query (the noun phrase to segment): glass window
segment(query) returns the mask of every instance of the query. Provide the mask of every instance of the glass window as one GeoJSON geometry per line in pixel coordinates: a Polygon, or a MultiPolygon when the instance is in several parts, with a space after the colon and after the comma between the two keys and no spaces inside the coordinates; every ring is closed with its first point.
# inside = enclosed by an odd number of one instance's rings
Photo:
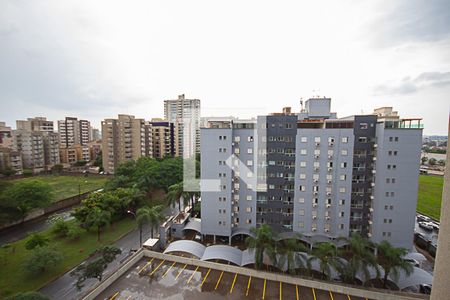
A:
{"type": "Polygon", "coordinates": [[[307,141],[307,137],[301,137],[301,141],[302,143],[306,143],[307,141]]]}

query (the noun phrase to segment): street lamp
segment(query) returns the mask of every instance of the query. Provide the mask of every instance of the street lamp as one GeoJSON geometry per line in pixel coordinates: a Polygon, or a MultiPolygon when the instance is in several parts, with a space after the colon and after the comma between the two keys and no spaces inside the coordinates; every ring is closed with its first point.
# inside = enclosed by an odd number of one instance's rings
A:
{"type": "MultiPolygon", "coordinates": [[[[78,199],[81,200],[81,180],[78,181],[78,186],[79,190],[78,199]]],[[[85,180],[84,183],[87,183],[87,180],[85,180]]]]}
{"type": "MultiPolygon", "coordinates": [[[[142,245],[142,228],[141,224],[137,224],[139,225],[139,249],[142,245]]],[[[127,213],[133,215],[136,220],[137,218],[136,214],[132,211],[131,210],[127,210],[127,213]]]]}

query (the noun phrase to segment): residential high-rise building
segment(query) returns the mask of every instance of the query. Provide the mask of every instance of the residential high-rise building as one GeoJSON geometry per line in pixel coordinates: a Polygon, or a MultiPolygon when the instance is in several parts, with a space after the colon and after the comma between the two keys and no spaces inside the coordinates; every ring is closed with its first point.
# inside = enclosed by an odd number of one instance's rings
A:
{"type": "Polygon", "coordinates": [[[13,144],[12,134],[12,130],[11,127],[8,126],[7,127],[5,122],[0,122],[0,147],[2,147],[11,148],[13,144]]]}
{"type": "Polygon", "coordinates": [[[137,119],[133,116],[129,115],[118,115],[118,119],[107,119],[102,122],[102,150],[103,166],[106,173],[114,173],[115,168],[122,162],[133,160],[135,160],[143,156],[152,156],[152,142],[151,125],[143,119],[137,119]]]}
{"type": "Polygon", "coordinates": [[[13,141],[13,150],[21,152],[23,167],[32,169],[36,172],[50,169],[55,165],[60,163],[59,152],[59,135],[53,131],[53,121],[49,121],[42,117],[38,117],[36,118],[29,118],[26,120],[20,120],[16,121],[16,125],[17,129],[12,131],[13,141]]]}
{"type": "Polygon", "coordinates": [[[153,119],[150,123],[152,132],[152,139],[153,157],[162,158],[169,156],[175,156],[175,133],[174,124],[170,122],[160,119],[153,119]]]}
{"type": "Polygon", "coordinates": [[[60,148],[67,148],[72,147],[75,145],[81,145],[86,146],[91,139],[91,129],[90,122],[86,120],[79,120],[73,117],[66,117],[65,120],[58,120],[58,130],[60,141],[60,148]]]}
{"type": "Polygon", "coordinates": [[[20,175],[23,173],[22,160],[20,152],[12,150],[11,148],[4,147],[0,147],[0,173],[7,171],[8,171],[8,169],[12,170],[14,175],[20,175]]]}
{"type": "Polygon", "coordinates": [[[99,129],[95,128],[92,127],[91,130],[91,141],[101,140],[101,134],[99,129]]]}
{"type": "Polygon", "coordinates": [[[339,118],[330,111],[331,98],[314,98],[307,100],[300,113],[293,113],[290,108],[284,108],[283,112],[258,117],[257,121],[223,120],[210,121],[207,128],[201,128],[201,154],[202,234],[230,237],[239,234],[249,234],[250,227],[266,224],[285,235],[298,232],[308,236],[326,236],[331,239],[357,232],[377,242],[387,240],[396,246],[412,248],[417,194],[422,128],[419,119],[401,119],[389,108],[375,110],[374,114],[339,118]]]}
{"type": "Polygon", "coordinates": [[[178,156],[193,157],[200,149],[200,99],[186,99],[184,94],[178,96],[178,99],[174,100],[164,100],[164,116],[167,121],[175,124],[175,131],[177,137],[175,140],[176,155],[178,156]]]}

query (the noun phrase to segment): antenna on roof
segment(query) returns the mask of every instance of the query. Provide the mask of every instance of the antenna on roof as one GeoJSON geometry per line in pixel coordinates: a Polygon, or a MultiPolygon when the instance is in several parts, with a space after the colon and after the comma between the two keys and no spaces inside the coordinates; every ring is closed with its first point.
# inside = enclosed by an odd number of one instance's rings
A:
{"type": "Polygon", "coordinates": [[[303,112],[303,98],[301,96],[300,100],[300,102],[301,110],[299,111],[303,112]]]}

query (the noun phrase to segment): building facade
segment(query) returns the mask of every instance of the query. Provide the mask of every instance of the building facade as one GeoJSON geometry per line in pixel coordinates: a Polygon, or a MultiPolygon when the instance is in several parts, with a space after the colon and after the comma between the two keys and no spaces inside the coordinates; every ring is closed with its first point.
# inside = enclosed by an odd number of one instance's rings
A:
{"type": "Polygon", "coordinates": [[[20,175],[23,173],[23,169],[22,160],[20,152],[12,150],[11,148],[4,147],[0,147],[0,173],[6,172],[10,170],[15,175],[20,175]]]}
{"type": "Polygon", "coordinates": [[[172,100],[164,100],[164,118],[175,125],[175,131],[177,138],[175,139],[176,155],[179,156],[192,157],[200,151],[200,99],[186,99],[184,94],[178,96],[178,99],[172,100]]]}
{"type": "Polygon", "coordinates": [[[67,148],[72,147],[75,145],[79,145],[86,146],[91,139],[91,129],[90,122],[86,120],[79,120],[73,117],[66,117],[65,120],[58,121],[58,130],[60,142],[60,148],[67,148]]]}
{"type": "Polygon", "coordinates": [[[338,119],[335,113],[330,112],[331,98],[315,98],[309,100],[299,113],[292,113],[289,107],[278,113],[258,117],[257,122],[243,122],[236,120],[211,122],[201,130],[201,152],[202,234],[224,236],[230,238],[236,234],[248,232],[250,227],[268,224],[278,232],[298,232],[307,236],[320,235],[332,238],[345,237],[355,232],[376,241],[387,240],[396,246],[412,248],[422,132],[421,119],[400,119],[391,108],[384,108],[369,115],[361,115],[338,119]]]}
{"type": "Polygon", "coordinates": [[[0,122],[0,147],[2,147],[11,148],[13,144],[12,134],[12,130],[11,127],[8,126],[7,127],[5,122],[0,122]]]}
{"type": "Polygon", "coordinates": [[[175,132],[174,123],[169,122],[161,119],[152,119],[151,123],[150,121],[152,136],[152,141],[153,157],[158,158],[170,157],[174,157],[176,153],[175,148],[175,138],[176,140],[175,132]]]}
{"type": "Polygon", "coordinates": [[[129,115],[118,115],[118,119],[107,119],[102,122],[102,153],[103,165],[105,172],[113,174],[115,169],[120,163],[137,159],[144,156],[152,156],[152,148],[151,125],[143,119],[137,119],[133,116],[129,115]]]}

